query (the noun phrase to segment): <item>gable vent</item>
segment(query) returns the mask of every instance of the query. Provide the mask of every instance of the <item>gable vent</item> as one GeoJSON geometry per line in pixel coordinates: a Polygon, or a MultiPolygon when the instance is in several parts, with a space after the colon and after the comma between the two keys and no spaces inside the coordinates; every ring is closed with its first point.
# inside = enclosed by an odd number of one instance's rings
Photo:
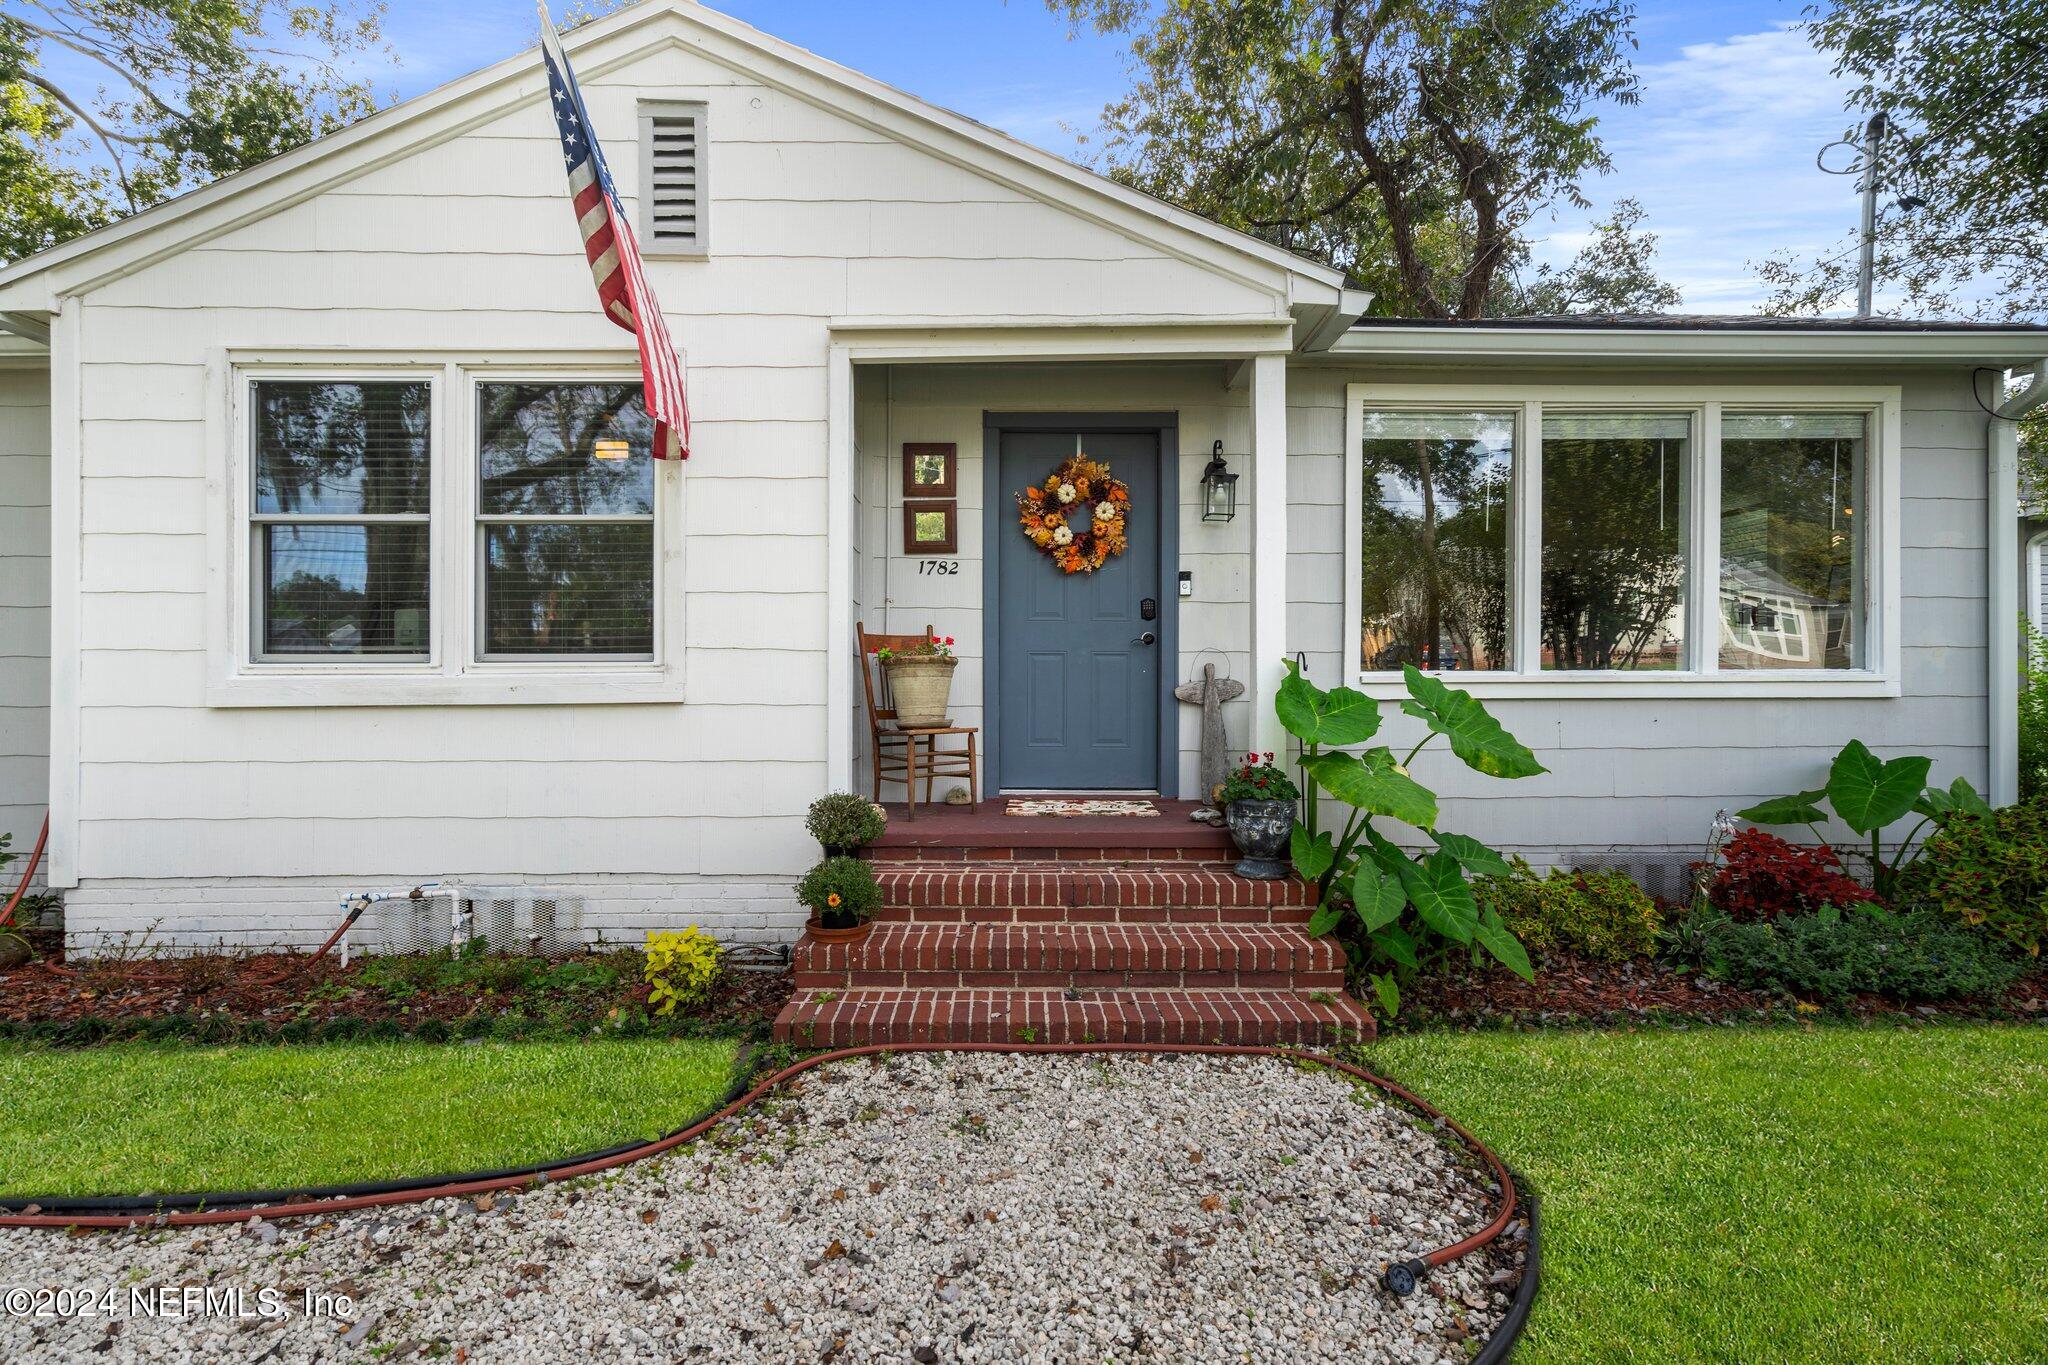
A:
{"type": "Polygon", "coordinates": [[[708,219],[706,106],[701,103],[646,103],[641,106],[642,183],[640,236],[643,250],[651,254],[700,255],[708,251],[708,219]]]}

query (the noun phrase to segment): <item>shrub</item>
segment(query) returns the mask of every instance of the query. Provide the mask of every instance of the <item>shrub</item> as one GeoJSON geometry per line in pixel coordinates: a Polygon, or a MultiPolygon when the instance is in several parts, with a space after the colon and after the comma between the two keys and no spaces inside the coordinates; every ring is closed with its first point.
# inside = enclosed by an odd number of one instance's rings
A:
{"type": "Polygon", "coordinates": [[[1509,876],[1479,879],[1473,885],[1481,912],[1491,908],[1526,947],[1542,952],[1565,950],[1599,961],[1620,962],[1653,952],[1662,920],[1654,901],[1625,873],[1618,870],[1581,871],[1556,869],[1541,878],[1518,856],[1509,876]]]}
{"type": "Polygon", "coordinates": [[[2038,955],[2048,940],[2048,798],[2039,798],[1982,815],[1956,820],[1930,838],[1909,885],[1922,903],[1972,926],[1981,925],[2030,954],[2038,955]]]}
{"type": "Polygon", "coordinates": [[[886,817],[880,808],[867,799],[851,793],[831,793],[814,801],[808,809],[806,823],[810,834],[829,852],[856,850],[872,843],[881,836],[886,827],[886,817]]]}
{"type": "Polygon", "coordinates": [[[830,857],[815,865],[798,883],[796,893],[798,900],[818,915],[820,923],[825,928],[850,928],[868,920],[879,906],[881,895],[872,866],[861,859],[849,857],[830,857]]]}
{"type": "Polygon", "coordinates": [[[2048,797],[2048,637],[2021,618],[2023,679],[2019,699],[2019,775],[2021,796],[2024,801],[2048,797]]]}
{"type": "Polygon", "coordinates": [[[720,975],[722,950],[717,942],[693,924],[680,932],[652,931],[648,934],[643,975],[650,988],[648,1003],[656,1014],[673,1014],[678,1005],[692,1006],[704,1000],[720,975]]]}
{"type": "Polygon", "coordinates": [[[1711,973],[1740,986],[1782,990],[1839,1004],[1860,993],[1875,993],[1897,1001],[1965,999],[1997,996],[2021,975],[2018,963],[1994,941],[1929,912],[1897,914],[1873,905],[1845,912],[1831,908],[1811,914],[1787,916],[1768,922],[1740,923],[1709,909],[1695,913],[1704,964],[1711,973]]]}
{"type": "Polygon", "coordinates": [[[1736,921],[1754,921],[1812,912],[1828,906],[1845,907],[1875,901],[1874,894],[1843,872],[1838,856],[1827,846],[1798,846],[1758,829],[1745,829],[1730,840],[1724,852],[1725,861],[1709,886],[1709,902],[1736,921]]]}

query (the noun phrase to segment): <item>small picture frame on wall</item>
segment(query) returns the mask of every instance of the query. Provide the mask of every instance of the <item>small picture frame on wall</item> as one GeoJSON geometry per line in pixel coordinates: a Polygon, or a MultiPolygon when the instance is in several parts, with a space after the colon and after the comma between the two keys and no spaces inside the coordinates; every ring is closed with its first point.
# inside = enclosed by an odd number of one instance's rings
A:
{"type": "Polygon", "coordinates": [[[904,554],[908,556],[927,555],[952,555],[957,553],[957,503],[952,500],[911,500],[903,504],[904,521],[903,526],[904,554]]]}
{"type": "Polygon", "coordinates": [[[907,498],[935,499],[957,497],[957,446],[952,443],[907,443],[903,445],[903,495],[907,498]]]}

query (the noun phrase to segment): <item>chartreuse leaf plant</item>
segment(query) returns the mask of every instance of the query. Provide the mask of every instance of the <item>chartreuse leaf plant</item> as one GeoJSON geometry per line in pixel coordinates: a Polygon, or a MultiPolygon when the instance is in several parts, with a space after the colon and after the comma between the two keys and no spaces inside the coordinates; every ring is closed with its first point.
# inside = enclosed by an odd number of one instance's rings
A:
{"type": "Polygon", "coordinates": [[[1920,755],[1881,760],[1860,741],[1854,739],[1834,758],[1824,787],[1770,800],[1736,813],[1738,817],[1758,825],[1807,825],[1819,843],[1833,848],[1820,828],[1830,815],[1867,841],[1873,891],[1889,901],[1904,870],[1918,858],[1917,838],[1930,824],[1944,829],[1955,816],[1989,817],[1992,808],[1967,780],[1959,776],[1946,789],[1927,784],[1932,760],[1920,755]],[[1884,854],[1883,836],[1886,829],[1915,813],[1922,818],[1895,846],[1888,861],[1884,854]]]}
{"type": "Polygon", "coordinates": [[[1509,875],[1510,867],[1500,855],[1473,837],[1436,829],[1440,806],[1434,793],[1410,776],[1410,764],[1440,735],[1470,768],[1491,776],[1514,780],[1547,771],[1475,698],[1411,667],[1404,670],[1408,695],[1400,710],[1428,728],[1402,758],[1387,744],[1365,747],[1380,734],[1382,719],[1379,703],[1352,688],[1318,689],[1291,660],[1275,702],[1280,723],[1301,742],[1306,819],[1294,832],[1292,854],[1296,871],[1317,883],[1322,898],[1308,928],[1317,937],[1347,926],[1366,954],[1365,966],[1382,1012],[1392,1016],[1399,1008],[1399,982],[1431,960],[1460,949],[1491,958],[1526,978],[1534,978],[1528,954],[1494,910],[1478,905],[1469,877],[1509,875]],[[1380,826],[1387,820],[1422,830],[1435,847],[1412,853],[1395,843],[1380,826]],[[1324,819],[1324,796],[1345,810],[1341,825],[1324,819]]]}

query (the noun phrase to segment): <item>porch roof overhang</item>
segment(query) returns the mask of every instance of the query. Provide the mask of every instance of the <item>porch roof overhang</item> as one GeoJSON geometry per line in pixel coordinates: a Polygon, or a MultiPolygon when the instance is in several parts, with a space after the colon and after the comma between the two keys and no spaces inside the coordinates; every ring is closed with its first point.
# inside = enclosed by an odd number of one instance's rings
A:
{"type": "Polygon", "coordinates": [[[1286,355],[1297,348],[1298,322],[1293,316],[1147,316],[1131,317],[1006,317],[969,319],[922,317],[837,317],[829,322],[832,345],[860,365],[912,362],[949,363],[1100,361],[1240,360],[1259,355],[1286,355]]]}
{"type": "Polygon", "coordinates": [[[1536,363],[1598,361],[1616,364],[1773,364],[1812,363],[1968,364],[2010,368],[2034,363],[2048,353],[2048,327],[1893,323],[1849,326],[1845,320],[1746,319],[1695,325],[1577,324],[1560,320],[1501,320],[1496,322],[1454,323],[1375,319],[1355,324],[1330,347],[1329,355],[1390,362],[1472,363],[1517,360],[1536,363]]]}

